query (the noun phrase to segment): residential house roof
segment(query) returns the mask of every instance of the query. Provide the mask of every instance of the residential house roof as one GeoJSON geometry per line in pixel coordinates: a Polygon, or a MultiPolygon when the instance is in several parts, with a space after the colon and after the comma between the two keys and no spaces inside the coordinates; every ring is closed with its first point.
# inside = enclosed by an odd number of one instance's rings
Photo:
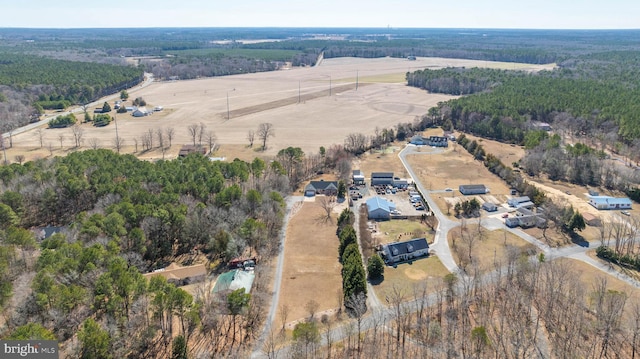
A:
{"type": "Polygon", "coordinates": [[[629,198],[623,197],[598,196],[591,196],[590,199],[593,203],[598,204],[604,204],[608,205],[623,204],[631,206],[632,202],[629,198]]]}
{"type": "Polygon", "coordinates": [[[486,191],[486,186],[483,184],[472,184],[468,185],[460,185],[459,188],[461,191],[468,190],[476,190],[485,189],[486,191]]]}
{"type": "Polygon", "coordinates": [[[393,172],[372,172],[371,177],[372,178],[393,178],[393,172]]]}
{"type": "Polygon", "coordinates": [[[425,238],[417,238],[406,241],[387,244],[390,255],[391,254],[394,256],[411,253],[415,251],[429,248],[428,244],[425,238]]]}
{"type": "Polygon", "coordinates": [[[320,191],[334,190],[337,191],[338,186],[338,182],[336,181],[312,181],[305,187],[305,191],[309,190],[320,191]]]}

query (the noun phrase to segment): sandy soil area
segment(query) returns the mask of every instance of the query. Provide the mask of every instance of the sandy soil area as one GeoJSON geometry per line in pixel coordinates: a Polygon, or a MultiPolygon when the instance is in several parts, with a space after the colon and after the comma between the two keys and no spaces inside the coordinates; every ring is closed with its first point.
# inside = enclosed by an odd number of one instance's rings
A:
{"type": "MultiPolygon", "coordinates": [[[[134,153],[134,138],[139,138],[148,130],[175,128],[175,136],[172,148],[164,154],[170,158],[176,155],[180,145],[192,142],[186,126],[202,122],[215,133],[222,150],[228,145],[248,145],[247,132],[258,129],[259,123],[268,122],[274,125],[275,137],[269,139],[267,155],[276,153],[279,149],[289,146],[301,147],[305,152],[316,152],[320,146],[343,143],[345,137],[352,132],[373,133],[375,128],[391,127],[400,122],[408,122],[426,113],[429,108],[453,96],[432,94],[416,88],[408,87],[399,75],[422,68],[436,69],[449,66],[486,67],[536,71],[554,66],[436,58],[419,58],[415,61],[390,58],[369,59],[351,58],[325,59],[319,67],[295,68],[281,71],[172,82],[159,82],[136,90],[135,97],[141,96],[148,102],[148,108],[163,106],[165,110],[143,118],[135,118],[126,113],[117,116],[119,134],[125,141],[124,153],[134,153]]],[[[14,148],[8,151],[7,156],[13,163],[16,154],[24,154],[26,159],[59,155],[75,148],[71,129],[45,129],[43,137],[44,148],[40,149],[39,137],[33,130],[13,137],[14,148]]],[[[89,148],[89,143],[93,138],[102,147],[112,148],[115,135],[115,124],[100,129],[84,123],[84,143],[81,149],[89,148]]],[[[161,158],[163,154],[151,152],[147,158],[161,158]]]]}

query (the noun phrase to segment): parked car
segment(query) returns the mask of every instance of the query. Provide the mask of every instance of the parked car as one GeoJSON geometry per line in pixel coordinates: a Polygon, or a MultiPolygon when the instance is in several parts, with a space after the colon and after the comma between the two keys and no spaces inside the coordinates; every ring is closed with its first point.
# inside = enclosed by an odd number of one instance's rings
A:
{"type": "Polygon", "coordinates": [[[624,210],[620,212],[622,213],[621,214],[628,216],[630,216],[630,212],[625,210],[624,210]]]}
{"type": "Polygon", "coordinates": [[[453,191],[452,188],[445,188],[446,193],[447,192],[449,192],[453,191]]]}
{"type": "Polygon", "coordinates": [[[502,216],[502,218],[508,218],[509,216],[509,214],[508,213],[504,213],[502,216]]]}

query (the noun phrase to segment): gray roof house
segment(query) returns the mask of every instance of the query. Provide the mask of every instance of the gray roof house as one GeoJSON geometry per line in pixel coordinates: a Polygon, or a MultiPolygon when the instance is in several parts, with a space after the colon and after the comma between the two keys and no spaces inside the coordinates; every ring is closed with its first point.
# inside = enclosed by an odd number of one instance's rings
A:
{"type": "Polygon", "coordinates": [[[381,256],[387,265],[392,265],[399,262],[410,260],[428,255],[429,246],[425,238],[417,238],[406,241],[391,243],[382,245],[381,256]]]}
{"type": "Polygon", "coordinates": [[[322,181],[311,181],[305,188],[304,195],[311,197],[317,194],[336,195],[338,190],[338,181],[326,181],[320,180],[322,181]]]}
{"type": "Polygon", "coordinates": [[[471,184],[469,185],[460,185],[459,187],[459,191],[464,195],[487,194],[489,191],[484,184],[471,184]]]}
{"type": "Polygon", "coordinates": [[[482,208],[486,211],[489,212],[493,212],[497,211],[497,205],[493,203],[489,202],[486,202],[482,204],[482,208]]]}

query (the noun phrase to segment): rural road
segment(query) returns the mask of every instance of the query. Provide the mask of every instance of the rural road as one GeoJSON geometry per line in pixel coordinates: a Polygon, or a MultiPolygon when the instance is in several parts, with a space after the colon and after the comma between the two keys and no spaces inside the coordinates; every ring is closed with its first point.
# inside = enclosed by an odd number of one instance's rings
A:
{"type": "Polygon", "coordinates": [[[406,160],[406,156],[412,154],[428,154],[441,153],[442,149],[432,149],[427,146],[421,147],[429,150],[427,152],[421,151],[417,151],[418,147],[413,145],[407,145],[398,155],[405,168],[413,180],[417,189],[423,196],[433,214],[438,220],[438,224],[433,244],[431,246],[431,250],[435,251],[436,255],[449,272],[464,276],[464,274],[457,265],[451,253],[447,240],[448,232],[452,229],[460,225],[460,223],[449,219],[444,215],[430,195],[430,192],[423,185],[420,180],[406,160]]]}
{"type": "Polygon", "coordinates": [[[302,204],[304,197],[302,196],[290,196],[285,199],[286,203],[286,208],[282,227],[279,236],[279,254],[277,260],[277,264],[273,287],[273,293],[269,310],[262,332],[256,341],[251,358],[260,358],[262,354],[262,349],[273,324],[278,305],[284,263],[285,241],[286,233],[289,221],[302,204]]]}
{"type": "MultiPolygon", "coordinates": [[[[52,120],[60,116],[65,116],[74,113],[74,114],[83,112],[82,107],[75,107],[66,111],[50,115],[40,121],[28,124],[24,126],[15,129],[9,132],[2,133],[2,138],[8,138],[11,136],[21,134],[45,125],[49,123],[52,120]]],[[[152,73],[144,73],[144,82],[126,90],[130,94],[134,93],[137,91],[150,85],[155,81],[152,73]]],[[[87,109],[102,105],[110,100],[119,99],[120,92],[106,96],[86,105],[87,109]]]]}
{"type": "MultiPolygon", "coordinates": [[[[406,156],[412,154],[430,154],[443,152],[437,148],[432,152],[417,151],[415,146],[408,145],[399,153],[399,157],[407,171],[413,179],[417,188],[423,195],[433,213],[440,220],[432,248],[445,267],[451,272],[457,274],[460,279],[456,287],[460,291],[469,286],[467,282],[471,279],[461,271],[453,259],[447,240],[447,235],[450,230],[460,225],[460,223],[448,219],[442,212],[430,196],[431,192],[440,192],[426,190],[411,167],[406,161],[406,156]]],[[[485,218],[481,220],[484,228],[503,228],[526,241],[534,245],[545,254],[546,261],[561,258],[572,258],[586,263],[637,288],[640,288],[640,282],[624,274],[617,271],[612,267],[588,256],[586,252],[590,250],[592,246],[581,246],[575,245],[558,248],[552,248],[534,237],[520,230],[506,227],[500,219],[492,218],[485,218]]],[[[394,318],[394,307],[385,308],[377,301],[372,307],[372,314],[365,317],[362,322],[362,332],[366,331],[376,326],[384,325],[394,318]]],[[[436,303],[438,297],[435,293],[426,297],[422,304],[419,299],[402,303],[402,308],[409,311],[414,312],[420,307],[432,305],[436,303]]],[[[330,331],[329,336],[334,343],[352,334],[348,323],[336,327],[330,331]]],[[[269,321],[263,333],[252,354],[251,358],[265,358],[270,357],[261,349],[264,342],[264,337],[270,326],[269,321]]],[[[476,282],[487,284],[498,280],[505,272],[502,267],[484,275],[481,280],[476,282]]],[[[541,337],[537,342],[540,357],[548,357],[544,354],[548,352],[548,343],[541,337]]],[[[277,350],[271,357],[288,357],[290,346],[286,346],[277,350]]],[[[538,256],[532,256],[529,260],[536,261],[538,256]]],[[[272,302],[272,309],[277,299],[274,292],[274,302],[272,302]]],[[[323,341],[327,340],[327,336],[323,334],[323,341]]],[[[593,243],[594,248],[601,243],[593,243]]]]}

